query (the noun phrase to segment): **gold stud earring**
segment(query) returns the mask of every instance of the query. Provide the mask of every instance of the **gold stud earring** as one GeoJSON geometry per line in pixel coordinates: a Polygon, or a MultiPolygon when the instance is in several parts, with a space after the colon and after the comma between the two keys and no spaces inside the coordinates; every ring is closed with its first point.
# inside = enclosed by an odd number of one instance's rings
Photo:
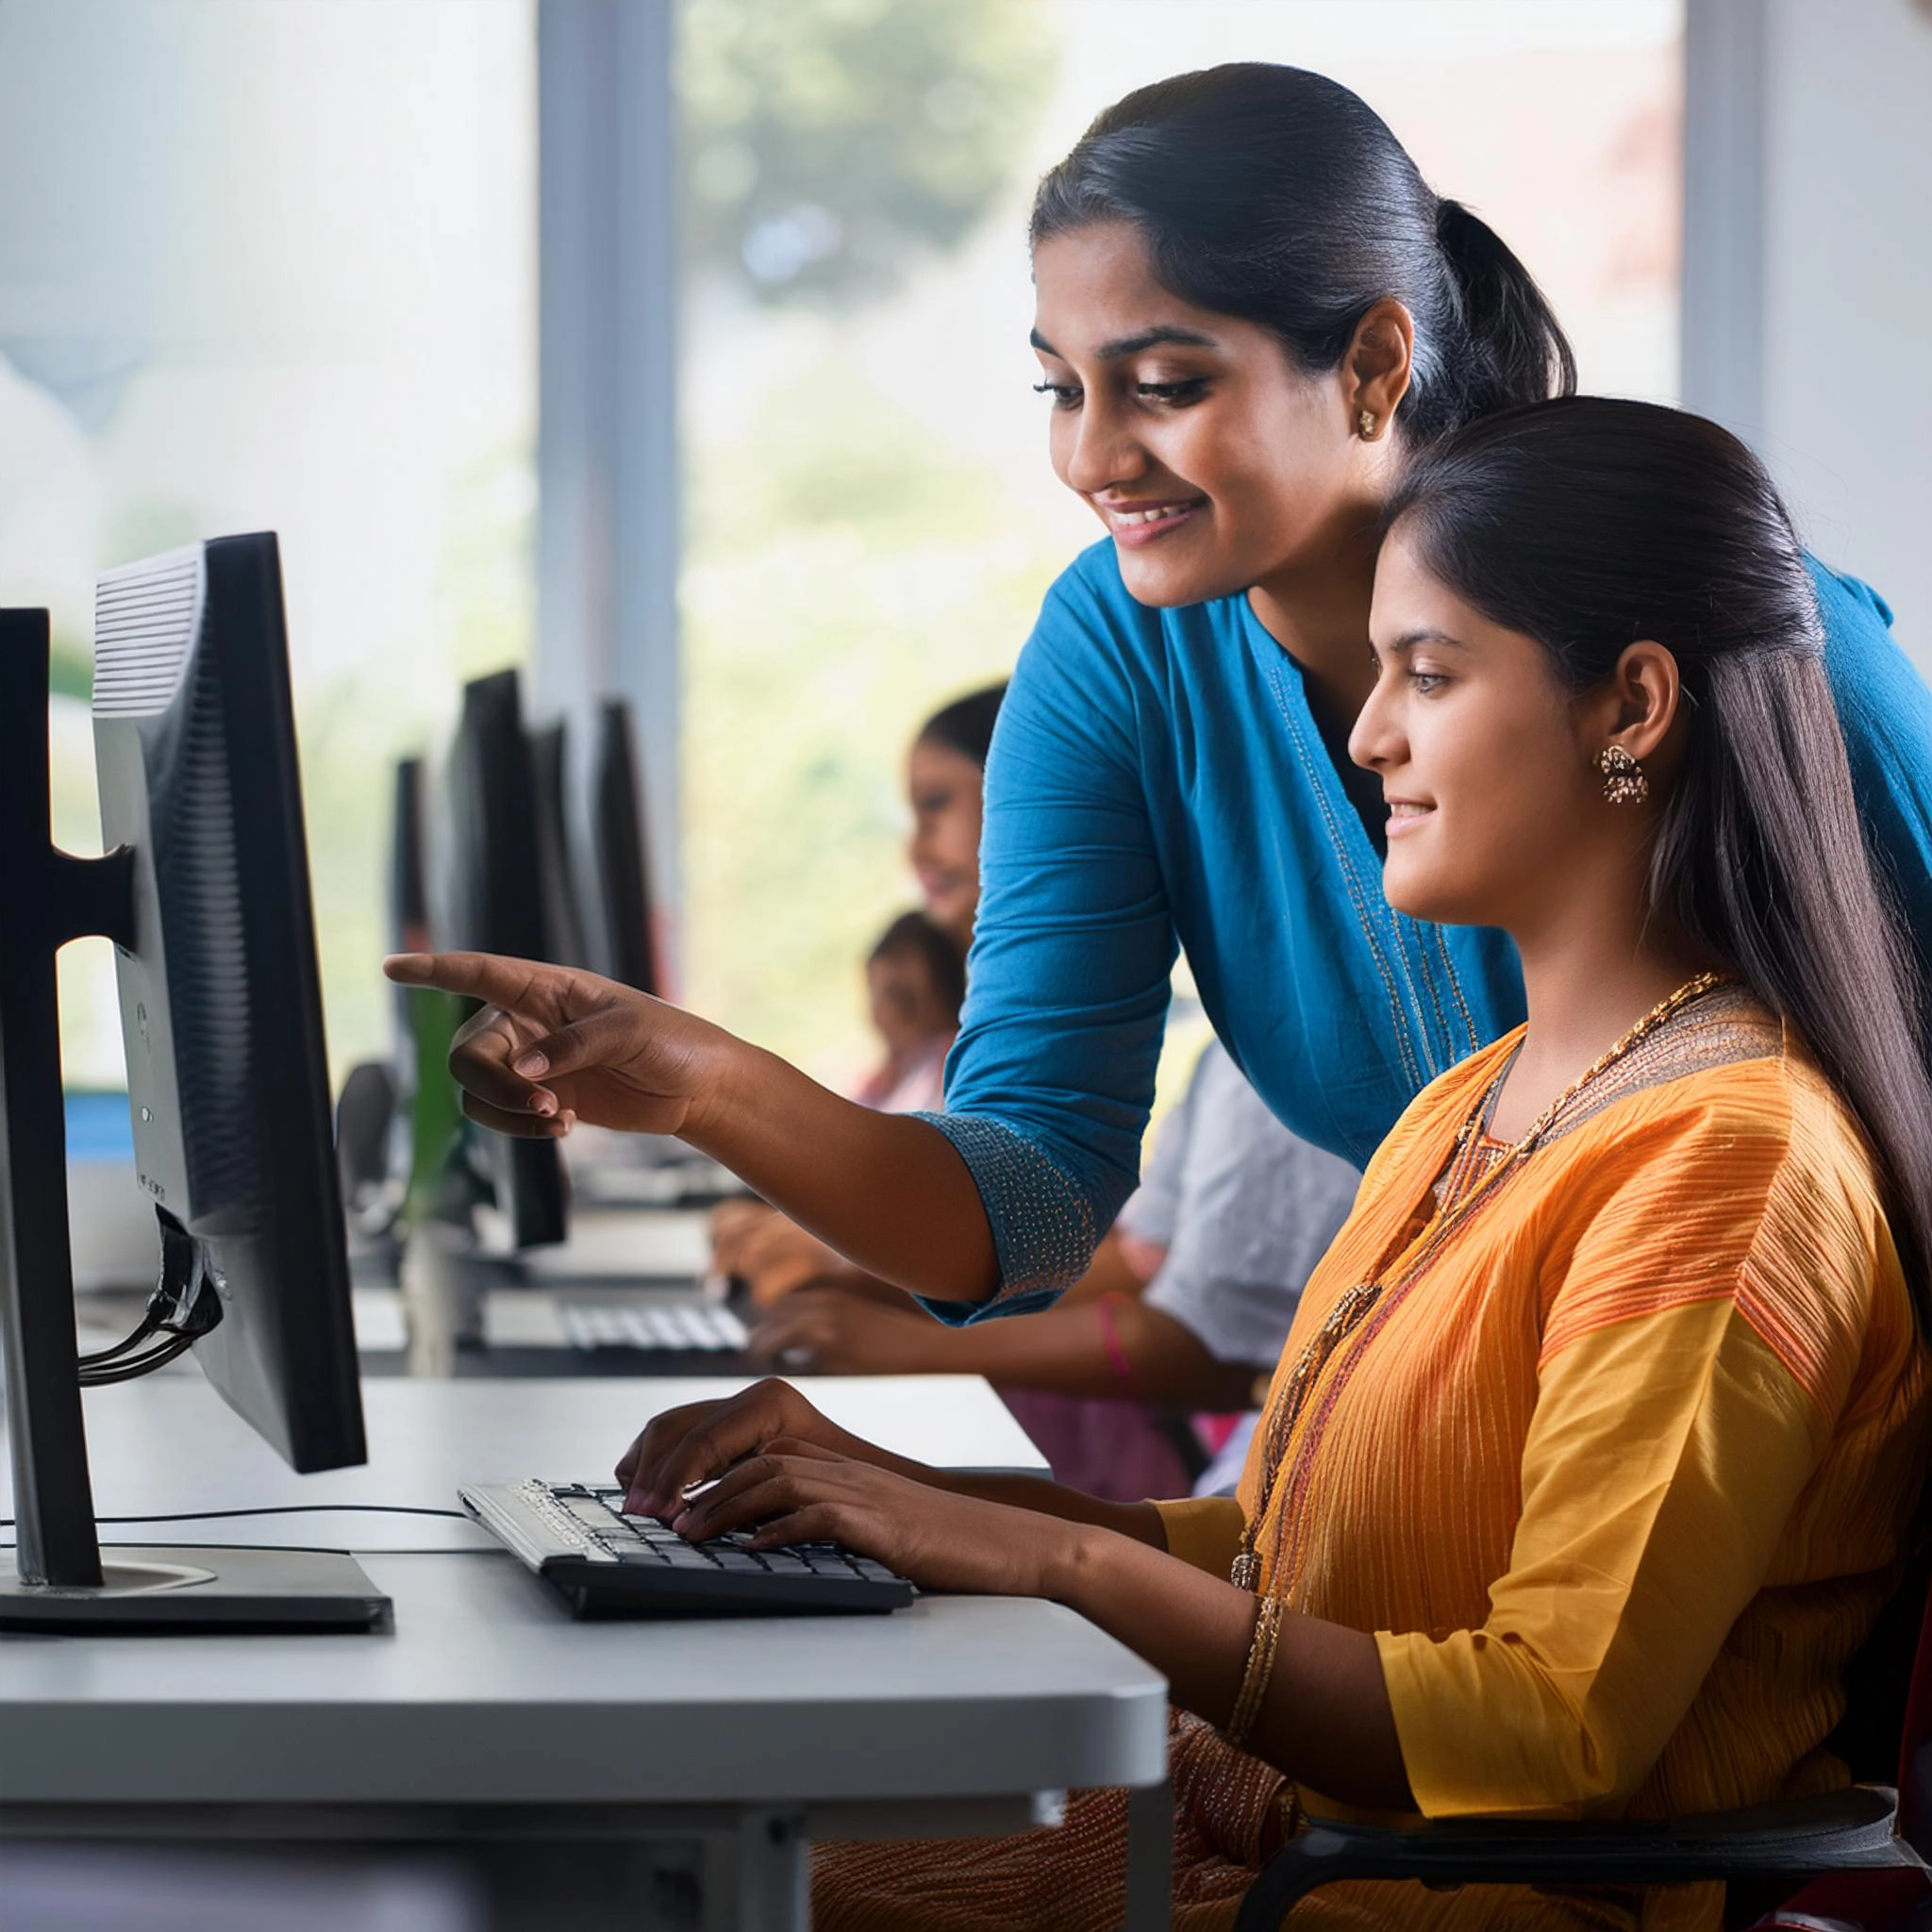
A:
{"type": "Polygon", "coordinates": [[[1605,776],[1604,796],[1612,805],[1641,802],[1648,797],[1649,785],[1640,762],[1620,745],[1612,744],[1597,755],[1593,763],[1605,776]]]}
{"type": "Polygon", "coordinates": [[[1372,441],[1377,440],[1379,429],[1378,420],[1371,409],[1364,408],[1358,411],[1357,422],[1357,433],[1361,441],[1372,441]]]}

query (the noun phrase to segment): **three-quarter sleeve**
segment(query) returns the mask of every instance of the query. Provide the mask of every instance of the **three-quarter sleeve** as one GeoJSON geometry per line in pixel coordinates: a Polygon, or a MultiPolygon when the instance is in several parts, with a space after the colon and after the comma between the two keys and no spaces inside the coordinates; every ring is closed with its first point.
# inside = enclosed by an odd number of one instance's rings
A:
{"type": "Polygon", "coordinates": [[[1075,566],[1051,591],[1003,702],[989,760],[980,865],[982,890],[960,1036],[947,1066],[945,1113],[925,1117],[949,1137],[971,1171],[989,1216],[1002,1272],[999,1294],[988,1305],[934,1308],[948,1319],[1040,1305],[1078,1276],[1135,1183],[1178,950],[1140,771],[1134,683],[1108,627],[1112,618],[1075,566]]]}
{"type": "Polygon", "coordinates": [[[1576,1247],[1544,1323],[1539,1391],[1521,1465],[1521,1510],[1507,1572],[1491,1587],[1489,1618],[1477,1629],[1377,1634],[1381,1661],[1410,1785],[1425,1816],[1505,1814],[1570,1817],[1619,1810],[1650,1774],[1766,1575],[1799,1499],[1818,1470],[1859,1359],[1865,1321],[1880,1269],[1874,1208],[1814,1180],[1790,1160],[1774,1169],[1758,1208],[1740,1181],[1734,1236],[1715,1243],[1684,1220],[1725,1208],[1715,1197],[1663,1214],[1653,1191],[1634,1191],[1600,1214],[1576,1247]]]}
{"type": "Polygon", "coordinates": [[[1153,1505],[1159,1516],[1169,1555],[1224,1580],[1228,1577],[1246,1523],[1242,1507],[1233,1497],[1212,1496],[1154,1501],[1153,1505]]]}

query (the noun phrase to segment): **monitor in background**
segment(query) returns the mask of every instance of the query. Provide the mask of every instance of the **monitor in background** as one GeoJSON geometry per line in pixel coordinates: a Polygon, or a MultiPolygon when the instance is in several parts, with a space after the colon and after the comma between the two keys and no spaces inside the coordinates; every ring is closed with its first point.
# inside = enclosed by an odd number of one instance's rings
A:
{"type": "MultiPolygon", "coordinates": [[[[450,753],[445,791],[449,844],[448,932],[437,937],[440,947],[544,960],[554,958],[545,912],[546,896],[534,768],[523,720],[517,673],[508,671],[465,685],[458,727],[450,753]]],[[[499,1208],[508,1219],[512,1245],[519,1248],[561,1242],[567,1235],[567,1184],[560,1151],[554,1141],[479,1134],[476,1143],[488,1162],[499,1208]]]]}
{"type": "MultiPolygon", "coordinates": [[[[464,1126],[457,1089],[445,1067],[462,1003],[430,990],[394,987],[395,1030],[391,1074],[397,1108],[381,1149],[383,1182],[377,1195],[384,1207],[361,1231],[367,1250],[387,1278],[400,1266],[400,1238],[407,1228],[425,1221],[467,1223],[473,1214],[476,1187],[461,1147],[464,1126]]],[[[433,950],[435,925],[430,849],[431,794],[426,762],[421,758],[404,758],[394,767],[389,894],[389,948],[395,953],[433,950]]]]}
{"type": "Polygon", "coordinates": [[[528,736],[544,925],[550,963],[581,968],[589,965],[590,953],[582,896],[578,888],[570,827],[569,787],[570,749],[566,724],[560,721],[530,729],[528,736]]]}
{"type": "Polygon", "coordinates": [[[98,585],[93,708],[105,858],[81,861],[57,851],[50,836],[46,613],[13,611],[0,617],[0,1076],[6,1132],[0,1165],[0,1305],[17,1516],[17,1579],[0,1583],[0,1628],[371,1627],[389,1607],[351,1557],[306,1550],[115,1548],[103,1564],[88,1468],[79,1389],[144,1374],[191,1350],[218,1392],[300,1473],[361,1463],[364,1436],[337,1174],[276,542],[258,535],[216,541],[108,574],[98,585]],[[136,1173],[158,1216],[159,1281],[142,1326],[122,1344],[84,1357],[77,1355],[68,1230],[54,951],[90,933],[115,941],[136,1173]]]}
{"type": "Polygon", "coordinates": [[[421,758],[399,758],[393,770],[393,808],[389,881],[390,941],[394,951],[425,952],[430,946],[430,914],[428,887],[426,773],[421,758]]]}
{"type": "Polygon", "coordinates": [[[645,828],[643,786],[631,710],[625,699],[608,698],[600,703],[592,784],[593,849],[608,955],[603,966],[608,976],[661,998],[665,990],[656,944],[656,911],[650,884],[645,828]]]}

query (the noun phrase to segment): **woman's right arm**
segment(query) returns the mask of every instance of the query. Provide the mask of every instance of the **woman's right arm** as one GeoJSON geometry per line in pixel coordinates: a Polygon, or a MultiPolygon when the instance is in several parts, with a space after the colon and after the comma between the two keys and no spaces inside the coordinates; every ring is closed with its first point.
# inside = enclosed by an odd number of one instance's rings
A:
{"type": "Polygon", "coordinates": [[[864,1270],[964,1318],[997,1299],[1007,1307],[1045,1303],[1080,1274],[1135,1181],[1177,949],[1138,758],[1140,726],[1127,626],[1139,622],[1108,558],[1089,555],[1055,586],[1008,690],[989,762],[981,866],[983,891],[963,1029],[947,1072],[944,1115],[885,1116],[841,1098],[786,1063],[705,1022],[590,974],[467,955],[402,957],[388,969],[402,983],[436,985],[489,1002],[451,1056],[472,1118],[508,1133],[550,1133],[571,1112],[602,1124],[677,1135],[727,1166],[763,1197],[864,1270]]]}
{"type": "Polygon", "coordinates": [[[769,1202],[870,1272],[912,1291],[969,1303],[986,1299],[996,1287],[994,1245],[973,1175],[944,1135],[916,1117],[884,1115],[843,1099],[779,1059],[686,1012],[595,974],[490,955],[402,955],[386,963],[390,977],[407,985],[435,986],[485,1003],[458,1035],[450,1058],[469,1117],[499,1132],[528,1137],[565,1133],[575,1119],[621,1130],[675,1134],[730,1169],[769,1202]]]}

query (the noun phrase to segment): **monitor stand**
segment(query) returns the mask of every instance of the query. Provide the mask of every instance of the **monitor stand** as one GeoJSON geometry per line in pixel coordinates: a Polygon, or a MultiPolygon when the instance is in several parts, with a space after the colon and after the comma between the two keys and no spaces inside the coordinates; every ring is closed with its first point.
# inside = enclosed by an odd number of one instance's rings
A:
{"type": "Polygon", "coordinates": [[[13,1476],[17,1576],[0,1582],[0,1630],[108,1631],[363,1630],[387,1627],[391,1606],[347,1553],[270,1549],[113,1549],[104,1567],[94,1517],[85,1436],[69,1229],[55,954],[70,940],[99,934],[125,947],[134,943],[133,863],[126,848],[89,861],[59,852],[51,840],[47,713],[50,639],[45,610],[0,610],[0,1338],[13,1476]]]}
{"type": "Polygon", "coordinates": [[[390,1628],[391,1605],[348,1553],[313,1550],[110,1546],[96,1562],[100,1581],[79,1585],[30,1580],[24,1575],[0,1576],[0,1631],[193,1633],[368,1631],[390,1628]]]}

